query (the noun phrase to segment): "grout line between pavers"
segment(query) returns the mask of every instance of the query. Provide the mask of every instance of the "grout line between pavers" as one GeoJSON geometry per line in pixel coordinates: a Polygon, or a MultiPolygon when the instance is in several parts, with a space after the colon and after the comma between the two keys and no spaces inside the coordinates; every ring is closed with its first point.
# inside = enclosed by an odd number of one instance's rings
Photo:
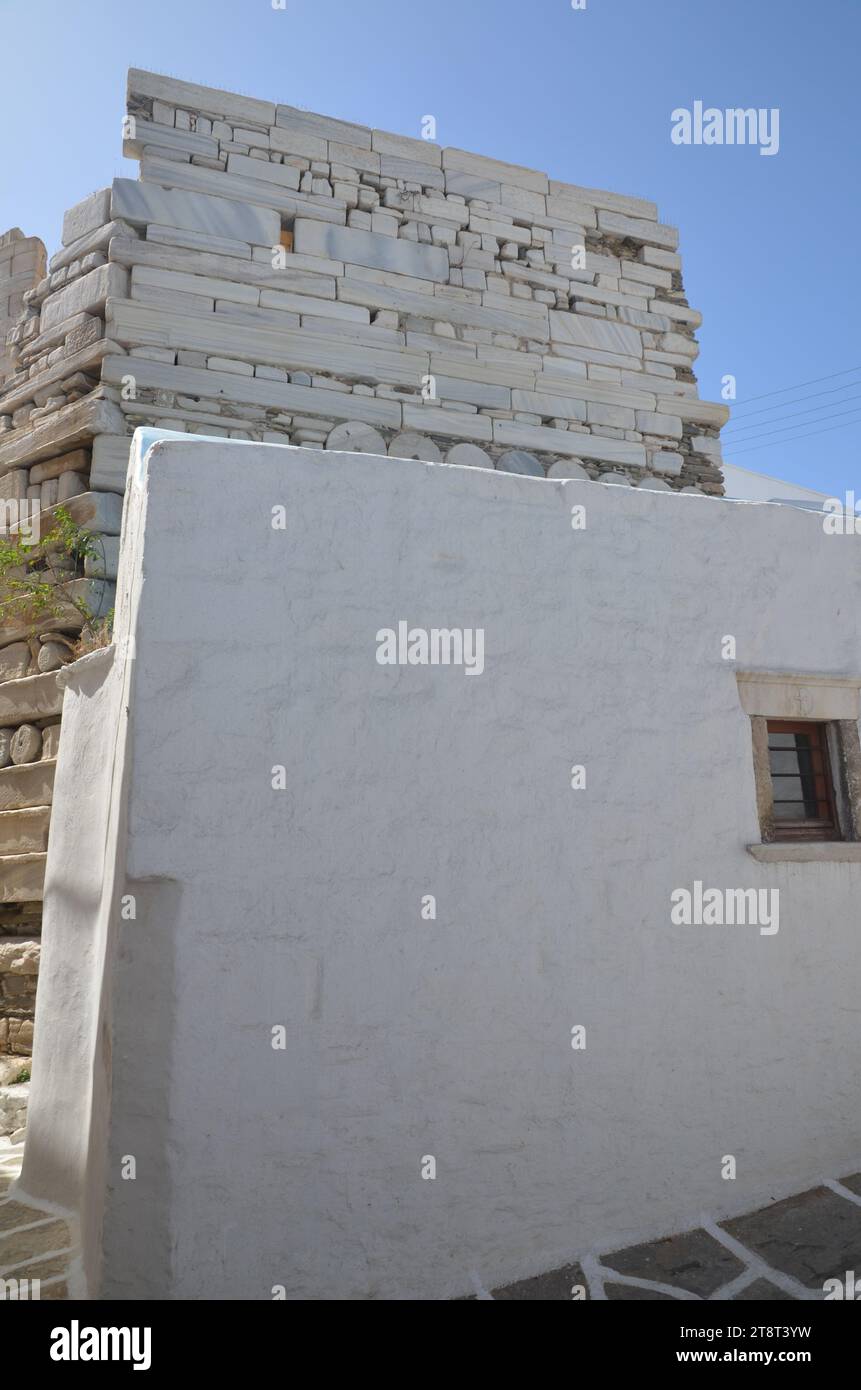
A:
{"type": "Polygon", "coordinates": [[[492,1301],[496,1301],[491,1293],[489,1293],[483,1285],[477,1271],[471,1270],[469,1274],[470,1281],[476,1293],[477,1300],[482,1301],[488,1300],[492,1301]]]}
{"type": "Polygon", "coordinates": [[[0,1247],[5,1239],[55,1222],[58,1219],[52,1215],[41,1217],[39,1220],[30,1222],[0,1231],[0,1247]]]}
{"type": "Polygon", "coordinates": [[[815,1291],[811,1291],[793,1277],[768,1265],[765,1260],[743,1245],[719,1226],[708,1216],[704,1216],[701,1221],[701,1225],[709,1234],[746,1265],[749,1270],[755,1272],[798,1301],[811,1301],[820,1297],[815,1291]]]}
{"type": "Polygon", "coordinates": [[[825,1179],[822,1184],[840,1197],[856,1205],[861,1206],[861,1196],[860,1196],[842,1185],[839,1181],[831,1179],[825,1179]]]}
{"type": "Polygon", "coordinates": [[[660,1292],[680,1301],[703,1301],[701,1296],[681,1286],[670,1285],[643,1277],[624,1275],[609,1267],[598,1265],[597,1268],[604,1281],[660,1292]]]}
{"type": "Polygon", "coordinates": [[[607,1296],[604,1286],[603,1267],[595,1254],[591,1251],[580,1263],[589,1288],[591,1301],[607,1301],[607,1296]]]}
{"type": "Polygon", "coordinates": [[[62,1257],[69,1257],[67,1264],[78,1251],[74,1246],[54,1251],[32,1253],[26,1258],[14,1264],[0,1269],[0,1278],[6,1278],[23,1268],[30,1265],[42,1263],[62,1257]]]}
{"type": "Polygon", "coordinates": [[[731,1301],[735,1294],[741,1292],[755,1282],[760,1276],[753,1270],[747,1267],[740,1274],[721,1286],[708,1296],[708,1301],[731,1301]]]}

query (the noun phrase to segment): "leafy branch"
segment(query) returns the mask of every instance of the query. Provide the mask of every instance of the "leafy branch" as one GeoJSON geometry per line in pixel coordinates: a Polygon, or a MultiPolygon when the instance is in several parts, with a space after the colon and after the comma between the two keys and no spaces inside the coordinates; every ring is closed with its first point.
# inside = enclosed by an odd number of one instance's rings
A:
{"type": "Polygon", "coordinates": [[[19,534],[0,540],[0,626],[18,620],[32,623],[31,634],[36,634],[41,618],[62,617],[71,609],[81,617],[82,638],[104,640],[104,620],[98,622],[89,606],[74,587],[83,572],[84,563],[88,558],[99,559],[104,553],[101,538],[78,525],[63,505],[54,508],[54,520],[51,529],[34,544],[25,544],[19,534]]]}

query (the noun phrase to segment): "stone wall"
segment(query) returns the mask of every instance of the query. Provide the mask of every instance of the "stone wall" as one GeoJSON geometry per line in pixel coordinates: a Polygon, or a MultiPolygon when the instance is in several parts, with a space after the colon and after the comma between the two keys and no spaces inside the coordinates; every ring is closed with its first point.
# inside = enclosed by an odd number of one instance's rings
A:
{"type": "MultiPolygon", "coordinates": [[[[40,953],[41,903],[0,906],[0,1054],[30,1055],[32,1048],[37,981],[40,953]]],[[[47,837],[47,822],[45,828],[45,842],[47,837]]]]}
{"type": "Polygon", "coordinates": [[[109,214],[137,231],[110,241],[108,259],[129,276],[126,296],[119,289],[108,305],[108,336],[137,361],[107,355],[102,380],[115,385],[132,372],[137,400],[121,404],[128,421],[227,436],[456,461],[545,476],[618,476],[621,481],[721,493],[718,432],[728,409],[699,400],[693,370],[700,317],[684,296],[676,229],[660,224],[652,202],[553,181],[543,173],[427,142],[131,70],[125,153],[141,160],[141,182],[115,181],[109,214]]]}
{"type": "Polygon", "coordinates": [[[5,348],[5,337],[23,310],[23,296],[45,276],[46,252],[44,245],[38,238],[25,236],[19,228],[12,228],[0,236],[0,384],[12,369],[12,361],[5,348]]]}
{"type": "MultiPolygon", "coordinates": [[[[57,756],[62,698],[54,674],[73,658],[84,618],[76,605],[83,604],[96,617],[106,614],[113,603],[122,503],[116,491],[90,489],[93,433],[100,428],[122,429],[122,416],[99,386],[103,304],[92,301],[92,276],[107,259],[100,250],[71,257],[59,251],[46,271],[43,245],[13,231],[0,244],[0,270],[8,263],[14,292],[4,303],[15,312],[14,323],[6,325],[5,376],[0,386],[0,536],[46,536],[57,523],[60,504],[73,522],[101,537],[95,554],[70,567],[62,558],[46,570],[39,559],[9,571],[9,578],[64,585],[55,602],[24,607],[8,605],[0,614],[0,901],[4,913],[22,910],[31,939],[28,963],[38,962],[38,932],[54,770],[57,756]]],[[[28,1050],[32,1036],[33,992],[35,974],[3,973],[0,989],[0,1052],[28,1050]]],[[[73,209],[64,219],[64,239],[68,242],[87,221],[86,209],[73,209]]],[[[12,592],[4,586],[0,598],[8,601],[12,592]]],[[[6,920],[0,916],[0,939],[6,920]]],[[[0,281],[0,308],[5,287],[0,281]]]]}

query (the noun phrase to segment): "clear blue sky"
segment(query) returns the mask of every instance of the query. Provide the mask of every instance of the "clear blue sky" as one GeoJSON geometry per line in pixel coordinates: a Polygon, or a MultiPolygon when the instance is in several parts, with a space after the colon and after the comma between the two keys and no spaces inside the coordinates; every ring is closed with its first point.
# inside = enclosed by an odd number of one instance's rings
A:
{"type": "Polygon", "coordinates": [[[63,209],[117,175],[136,176],[136,167],[120,154],[126,68],[137,66],[414,135],[424,114],[436,116],[440,142],[542,169],[554,177],[648,197],[658,203],[662,220],[679,225],[688,299],[705,314],[697,369],[702,396],[718,400],[724,374],[738,378],[737,418],[726,432],[725,454],[740,465],[836,493],[861,485],[857,462],[861,428],[861,347],[858,343],[861,110],[858,104],[861,0],[588,0],[585,12],[558,0],[287,0],[286,11],[273,10],[270,0],[39,0],[0,0],[2,41],[0,230],[15,224],[57,249],[63,209]],[[671,111],[699,100],[713,107],[780,108],[780,152],[767,158],[751,147],[677,146],[670,141],[671,111]]]}

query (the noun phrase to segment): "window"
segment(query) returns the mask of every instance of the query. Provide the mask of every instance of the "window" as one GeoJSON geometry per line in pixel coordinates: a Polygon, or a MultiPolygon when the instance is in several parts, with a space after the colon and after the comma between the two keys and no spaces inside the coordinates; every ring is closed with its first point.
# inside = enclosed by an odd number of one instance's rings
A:
{"type": "Polygon", "coordinates": [[[773,838],[777,840],[839,840],[843,838],[837,820],[826,725],[809,721],[767,720],[768,758],[772,786],[773,822],[773,838]]]}
{"type": "Polygon", "coordinates": [[[741,708],[750,719],[756,811],[761,841],[747,844],[747,851],[760,862],[861,862],[861,740],[858,733],[861,716],[861,676],[759,670],[736,672],[741,708]]]}

